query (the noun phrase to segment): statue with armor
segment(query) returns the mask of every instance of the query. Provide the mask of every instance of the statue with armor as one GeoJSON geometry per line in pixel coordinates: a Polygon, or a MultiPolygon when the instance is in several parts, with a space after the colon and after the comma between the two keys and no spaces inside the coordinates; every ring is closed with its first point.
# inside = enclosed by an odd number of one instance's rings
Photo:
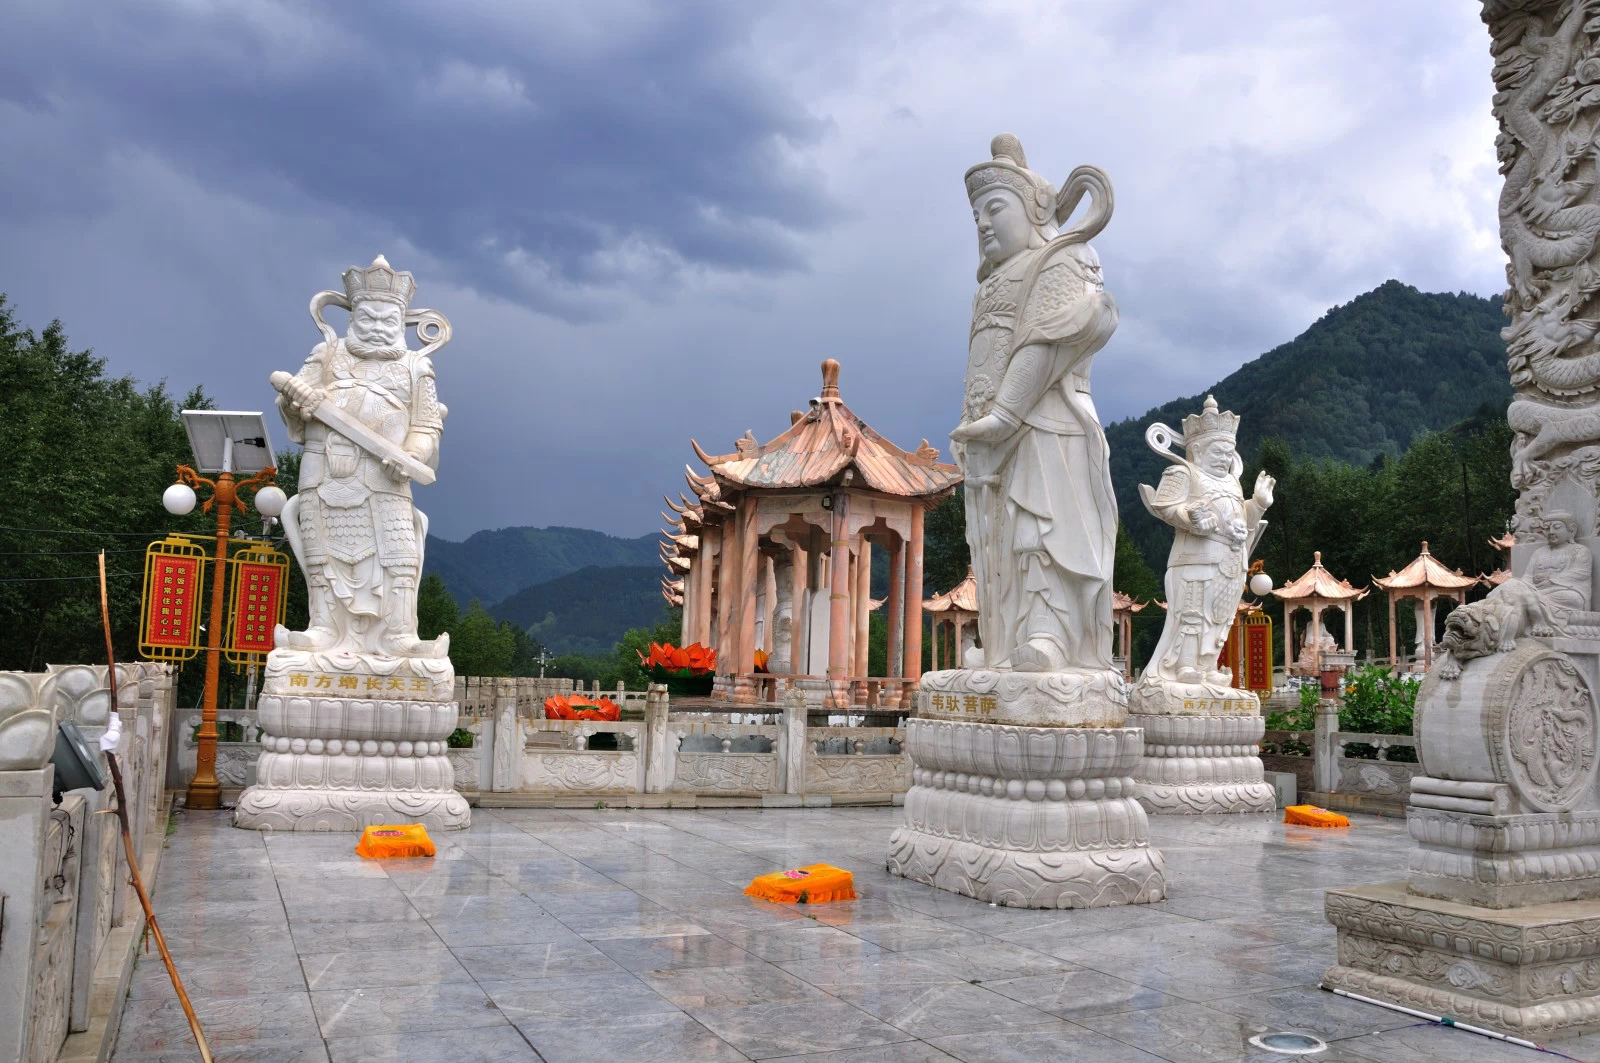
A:
{"type": "Polygon", "coordinates": [[[417,635],[417,594],[428,521],[412,502],[411,479],[421,477],[429,483],[437,466],[446,407],[438,401],[430,354],[449,340],[449,323],[434,311],[408,309],[416,287],[411,272],[395,271],[381,255],[367,268],[352,267],[343,274],[344,292],[322,291],[311,300],[312,317],[326,338],[313,349],[297,375],[274,374],[278,405],[291,440],[304,446],[298,491],[282,514],[285,533],[308,581],[310,623],[306,631],[287,633],[287,649],[317,652],[339,651],[393,657],[446,657],[449,636],[426,642],[417,635]],[[329,304],[350,310],[346,336],[338,337],[322,316],[329,304]],[[424,349],[407,349],[406,328],[416,324],[424,349]]]}
{"type": "Polygon", "coordinates": [[[1167,684],[1204,685],[1223,689],[1208,696],[1228,696],[1234,678],[1219,666],[1218,657],[1235,620],[1248,572],[1248,558],[1267,523],[1261,518],[1273,501],[1274,478],[1263,472],[1256,479],[1253,496],[1245,499],[1239,480],[1243,464],[1236,451],[1237,415],[1219,409],[1215,398],[1207,395],[1202,412],[1184,418],[1181,437],[1163,424],[1152,425],[1145,436],[1149,447],[1171,462],[1156,489],[1140,484],[1141,497],[1150,514],[1174,528],[1175,536],[1166,571],[1167,617],[1162,635],[1135,694],[1141,700],[1160,697],[1160,688],[1167,684]],[[1179,442],[1185,450],[1181,456],[1168,448],[1179,442]]]}
{"type": "Polygon", "coordinates": [[[991,142],[991,158],[967,170],[966,186],[978,232],[980,260],[971,322],[963,417],[951,435],[954,455],[965,477],[967,533],[978,590],[984,668],[1037,673],[1111,669],[1111,583],[1117,520],[1105,439],[1090,395],[1089,378],[1092,356],[1105,345],[1117,327],[1117,309],[1104,286],[1098,257],[1087,241],[1106,226],[1114,206],[1108,176],[1093,166],[1078,166],[1059,190],[1029,167],[1019,140],[1003,133],[991,142]],[[1079,224],[1060,229],[1086,194],[1092,204],[1079,224]]]}

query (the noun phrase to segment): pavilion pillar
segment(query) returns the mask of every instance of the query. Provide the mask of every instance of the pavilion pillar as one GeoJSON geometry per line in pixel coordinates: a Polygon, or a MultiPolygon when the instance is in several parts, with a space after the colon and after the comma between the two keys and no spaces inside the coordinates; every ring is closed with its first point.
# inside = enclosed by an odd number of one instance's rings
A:
{"type": "MultiPolygon", "coordinates": [[[[840,490],[832,495],[832,513],[833,521],[830,557],[830,591],[828,675],[831,694],[837,697],[843,693],[838,687],[847,679],[849,638],[850,558],[847,523],[848,494],[840,490]]],[[[836,701],[835,707],[845,707],[836,701]]]]}
{"type": "Polygon", "coordinates": [[[727,522],[717,525],[716,543],[717,559],[713,581],[716,596],[714,620],[712,635],[720,660],[732,670],[729,624],[731,591],[734,579],[729,562],[729,539],[727,522]]]}
{"type": "Polygon", "coordinates": [[[790,674],[804,674],[806,670],[804,665],[809,615],[806,599],[807,578],[809,559],[806,551],[797,545],[791,545],[792,622],[790,636],[790,674]]]}
{"type": "Polygon", "coordinates": [[[905,641],[903,677],[915,683],[920,680],[921,672],[923,624],[922,610],[923,592],[924,510],[923,505],[914,502],[911,514],[911,537],[907,549],[905,564],[904,623],[905,641]]]}
{"type": "Polygon", "coordinates": [[[1431,672],[1432,652],[1435,628],[1433,598],[1428,589],[1424,587],[1423,598],[1423,610],[1426,627],[1424,631],[1422,640],[1424,659],[1424,672],[1431,672]]]}
{"type": "Polygon", "coordinates": [[[1284,606],[1285,612],[1284,627],[1284,664],[1286,677],[1290,674],[1290,670],[1297,661],[1293,651],[1292,622],[1294,606],[1291,601],[1285,599],[1284,606]]]}
{"type": "Polygon", "coordinates": [[[897,536],[891,540],[889,548],[890,567],[888,596],[885,604],[886,614],[887,639],[885,673],[888,678],[902,675],[904,655],[904,617],[903,613],[905,549],[904,540],[897,536]]]}
{"type": "Polygon", "coordinates": [[[871,597],[870,593],[872,545],[863,535],[858,548],[857,557],[857,572],[855,610],[855,649],[853,673],[857,676],[865,678],[868,673],[871,597]]]}
{"type": "Polygon", "coordinates": [[[1397,600],[1394,592],[1389,592],[1388,597],[1388,616],[1389,638],[1389,663],[1392,668],[1398,668],[1397,616],[1396,612],[1397,606],[1397,600]]]}
{"type": "Polygon", "coordinates": [[[745,674],[754,672],[755,624],[758,603],[758,581],[761,577],[759,566],[760,557],[757,539],[757,498],[747,493],[740,501],[739,546],[739,597],[738,601],[739,615],[737,671],[745,674]]]}
{"type": "Polygon", "coordinates": [[[1313,660],[1315,673],[1319,680],[1323,669],[1323,655],[1321,637],[1324,632],[1322,621],[1322,606],[1320,601],[1316,601],[1312,608],[1312,631],[1315,649],[1313,660]]]}
{"type": "Polygon", "coordinates": [[[1354,599],[1348,599],[1343,606],[1345,634],[1344,645],[1340,648],[1346,653],[1354,653],[1353,635],[1354,629],[1353,618],[1354,599]]]}

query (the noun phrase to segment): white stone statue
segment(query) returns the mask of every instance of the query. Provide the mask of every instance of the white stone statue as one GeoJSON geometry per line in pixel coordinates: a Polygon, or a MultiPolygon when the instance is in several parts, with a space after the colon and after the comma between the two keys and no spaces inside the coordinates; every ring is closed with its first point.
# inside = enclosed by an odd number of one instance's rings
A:
{"type": "Polygon", "coordinates": [[[1117,309],[1103,285],[1099,258],[1088,242],[1110,219],[1113,205],[1110,183],[1103,171],[1085,165],[1073,171],[1059,195],[1050,182],[1029,168],[1018,138],[1004,133],[991,143],[992,159],[968,170],[965,181],[979,236],[979,285],[973,305],[963,419],[951,435],[956,460],[965,476],[968,537],[977,581],[985,664],[991,668],[1053,673],[1072,667],[1104,669],[1111,667],[1111,580],[1117,520],[1105,441],[1090,394],[1089,377],[1092,356],[1106,344],[1118,324],[1117,309]],[[1087,193],[1093,202],[1081,224],[1058,230],[1087,193]]]}
{"type": "Polygon", "coordinates": [[[1305,668],[1316,668],[1319,650],[1324,655],[1331,652],[1337,652],[1340,648],[1335,637],[1326,627],[1324,622],[1314,620],[1308,623],[1302,634],[1297,664],[1305,668]]]}
{"type": "Polygon", "coordinates": [[[314,348],[297,375],[274,374],[279,406],[291,441],[304,445],[298,491],[282,514],[285,532],[308,581],[310,627],[287,638],[289,648],[317,651],[336,649],[401,656],[447,656],[448,636],[433,644],[417,636],[417,593],[428,521],[412,502],[410,481],[418,465],[435,470],[447,407],[438,401],[430,354],[449,340],[449,324],[434,311],[408,311],[415,284],[410,272],[395,272],[381,255],[367,269],[351,268],[343,274],[345,293],[323,292],[313,301],[311,314],[326,338],[314,348]],[[367,428],[378,444],[348,437],[316,416],[330,407],[367,428]],[[337,338],[321,316],[324,306],[341,304],[351,312],[346,336],[337,338]],[[436,323],[434,338],[421,352],[407,349],[406,325],[436,323]]]}
{"type": "Polygon", "coordinates": [[[1116,329],[1117,312],[1101,281],[1099,260],[1086,241],[1104,228],[1112,213],[1111,184],[1104,173],[1087,165],[1074,170],[1061,192],[1029,167],[1017,137],[1005,133],[991,141],[991,158],[967,171],[965,183],[979,235],[979,288],[973,308],[963,418],[951,437],[965,478],[967,530],[979,607],[979,647],[964,630],[957,653],[966,666],[923,674],[916,713],[906,724],[906,750],[914,766],[903,826],[891,835],[886,865],[891,873],[991,903],[1038,908],[1154,903],[1165,896],[1164,860],[1149,844],[1148,819],[1137,798],[1134,773],[1143,749],[1142,733],[1128,722],[1126,682],[1111,658],[1112,572],[1117,524],[1104,439],[1089,393],[1089,362],[1116,329]],[[1093,198],[1081,224],[1060,229],[1086,194],[1093,198]]]}
{"type": "Polygon", "coordinates": [[[1233,686],[1233,676],[1219,666],[1219,654],[1235,621],[1248,573],[1249,556],[1266,526],[1263,515],[1273,502],[1274,478],[1262,472],[1247,500],[1238,481],[1243,467],[1236,449],[1238,417],[1207,397],[1201,412],[1184,418],[1181,435],[1164,424],[1152,424],[1145,434],[1148,446],[1171,462],[1158,486],[1140,485],[1141,496],[1150,513],[1175,529],[1165,577],[1167,617],[1161,638],[1133,693],[1129,723],[1145,728],[1145,749],[1136,776],[1141,804],[1150,812],[1189,814],[1274,810],[1276,793],[1264,780],[1263,767],[1253,748],[1264,732],[1256,696],[1233,686]]]}
{"type": "Polygon", "coordinates": [[[1263,472],[1257,477],[1252,498],[1244,499],[1239,479],[1243,464],[1236,451],[1237,415],[1220,411],[1214,397],[1207,396],[1201,413],[1184,418],[1181,437],[1162,424],[1152,425],[1145,436],[1151,448],[1171,462],[1156,489],[1141,484],[1140,493],[1150,514],[1174,528],[1175,534],[1164,581],[1168,603],[1167,622],[1144,676],[1167,682],[1230,687],[1234,677],[1219,669],[1218,657],[1236,618],[1247,575],[1249,556],[1267,523],[1261,517],[1273,501],[1274,478],[1263,472]],[[1183,456],[1169,449],[1174,442],[1182,442],[1183,456]]]}
{"type": "Polygon", "coordinates": [[[409,309],[416,282],[379,257],[367,268],[352,267],[343,274],[345,292],[321,291],[311,301],[312,318],[324,336],[297,374],[272,374],[289,438],[304,445],[299,488],[283,512],[284,529],[308,582],[310,624],[304,633],[279,628],[258,703],[262,736],[255,783],[243,792],[235,808],[236,826],[272,830],[358,830],[374,824],[419,822],[435,830],[469,826],[469,806],[456,790],[445,743],[458,715],[447,634],[431,641],[418,638],[416,609],[428,520],[412,503],[411,482],[433,483],[446,408],[438,401],[430,355],[450,339],[450,323],[435,311],[409,309]],[[322,318],[330,304],[350,310],[349,331],[340,339],[322,318]],[[408,349],[406,328],[415,325],[423,348],[408,349]]]}

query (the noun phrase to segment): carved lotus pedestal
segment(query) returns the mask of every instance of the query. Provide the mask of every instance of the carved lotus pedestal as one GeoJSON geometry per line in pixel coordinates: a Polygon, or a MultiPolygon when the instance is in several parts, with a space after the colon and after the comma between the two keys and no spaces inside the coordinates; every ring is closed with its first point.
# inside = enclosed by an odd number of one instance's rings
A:
{"type": "Polygon", "coordinates": [[[1265,730],[1258,699],[1251,693],[1227,686],[1171,683],[1147,676],[1135,690],[1128,725],[1144,729],[1144,752],[1134,773],[1139,803],[1151,814],[1192,814],[1273,812],[1276,808],[1276,790],[1266,782],[1258,746],[1265,730]]]}
{"type": "Polygon", "coordinates": [[[1520,639],[1512,652],[1466,660],[1457,679],[1445,680],[1437,667],[1419,692],[1416,720],[1422,774],[1412,780],[1407,826],[1416,844],[1406,882],[1327,891],[1326,916],[1338,929],[1338,963],[1325,974],[1323,984],[1535,1039],[1600,1030],[1600,797],[1596,788],[1596,739],[1600,729],[1592,687],[1600,641],[1520,639]]]}
{"type": "Polygon", "coordinates": [[[431,830],[461,829],[470,825],[470,807],[456,790],[445,741],[455,727],[459,710],[454,698],[454,672],[448,659],[386,658],[344,653],[320,654],[279,650],[271,653],[258,706],[262,734],[256,784],[243,792],[235,808],[234,822],[237,827],[262,830],[357,831],[378,823],[422,823],[431,830]]]}
{"type": "Polygon", "coordinates": [[[1147,816],[1136,799],[1132,773],[1143,749],[1139,730],[1125,726],[1125,690],[1117,672],[1035,674],[957,670],[926,675],[919,696],[919,716],[907,722],[907,750],[913,765],[913,784],[905,800],[905,824],[891,836],[887,866],[892,873],[980,900],[1010,906],[1038,908],[1095,907],[1160,901],[1166,896],[1162,854],[1149,845],[1147,816]],[[1050,715],[1072,726],[1046,724],[1050,715]]]}

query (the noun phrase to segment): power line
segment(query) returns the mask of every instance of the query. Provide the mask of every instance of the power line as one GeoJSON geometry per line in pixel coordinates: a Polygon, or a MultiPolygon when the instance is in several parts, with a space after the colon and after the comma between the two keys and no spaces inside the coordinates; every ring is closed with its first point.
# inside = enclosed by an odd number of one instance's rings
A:
{"type": "MultiPolygon", "coordinates": [[[[5,584],[21,582],[48,582],[74,580],[94,580],[99,578],[98,574],[79,576],[43,577],[0,578],[0,584],[5,584]]],[[[138,576],[143,574],[135,571],[107,573],[107,578],[125,576],[138,576]]]]}

